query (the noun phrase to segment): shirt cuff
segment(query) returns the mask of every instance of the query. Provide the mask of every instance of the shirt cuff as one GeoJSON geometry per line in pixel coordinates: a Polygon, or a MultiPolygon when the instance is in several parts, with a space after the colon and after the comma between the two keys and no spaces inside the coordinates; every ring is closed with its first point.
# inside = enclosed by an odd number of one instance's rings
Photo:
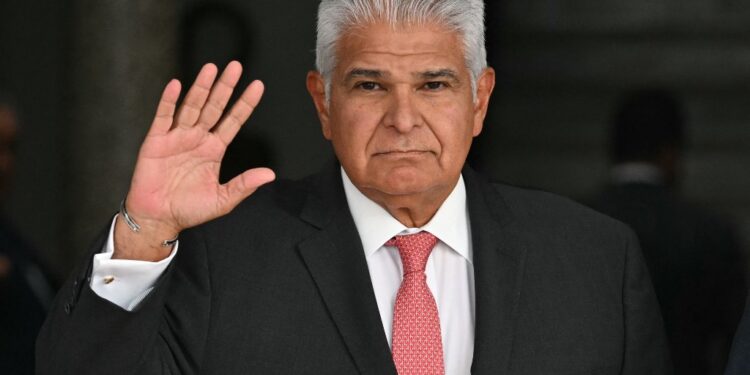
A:
{"type": "Polygon", "coordinates": [[[114,251],[114,231],[117,215],[115,215],[109,233],[107,242],[102,252],[94,256],[90,286],[96,294],[126,310],[131,311],[151,292],[157,280],[163,273],[171,262],[177,252],[179,243],[175,244],[169,257],[157,262],[117,259],[111,259],[114,251]]]}

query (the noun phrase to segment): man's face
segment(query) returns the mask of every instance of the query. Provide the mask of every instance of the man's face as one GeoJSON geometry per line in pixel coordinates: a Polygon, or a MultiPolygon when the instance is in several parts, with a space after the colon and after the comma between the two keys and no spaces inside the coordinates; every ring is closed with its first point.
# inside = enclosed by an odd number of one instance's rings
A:
{"type": "Polygon", "coordinates": [[[473,97],[470,74],[466,66],[460,34],[433,25],[418,27],[393,28],[384,24],[374,24],[349,31],[338,43],[337,66],[331,77],[330,104],[326,106],[321,77],[313,72],[308,78],[308,86],[315,100],[325,138],[331,141],[338,159],[354,184],[367,196],[445,195],[440,193],[452,190],[459,177],[473,138],[481,132],[489,97],[494,85],[494,72],[488,68],[477,81],[479,90],[476,103],[473,97]]]}
{"type": "Polygon", "coordinates": [[[0,199],[2,199],[1,195],[4,194],[8,186],[13,170],[15,155],[15,148],[17,128],[15,112],[12,109],[5,106],[0,106],[0,199]]]}

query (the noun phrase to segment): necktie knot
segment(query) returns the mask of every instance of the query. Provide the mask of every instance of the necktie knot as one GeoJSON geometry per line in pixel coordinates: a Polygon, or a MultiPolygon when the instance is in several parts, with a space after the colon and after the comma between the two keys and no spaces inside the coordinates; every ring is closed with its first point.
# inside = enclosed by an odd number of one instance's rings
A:
{"type": "Polygon", "coordinates": [[[398,235],[386,242],[386,246],[395,246],[399,251],[404,270],[404,275],[411,273],[425,271],[427,261],[432,250],[437,243],[437,238],[429,232],[423,231],[418,233],[406,235],[398,235]]]}

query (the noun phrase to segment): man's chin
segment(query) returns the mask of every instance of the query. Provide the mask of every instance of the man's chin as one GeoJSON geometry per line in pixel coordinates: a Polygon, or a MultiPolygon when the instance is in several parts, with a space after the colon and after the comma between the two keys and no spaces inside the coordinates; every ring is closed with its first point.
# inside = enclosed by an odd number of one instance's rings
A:
{"type": "Polygon", "coordinates": [[[415,167],[399,167],[388,171],[385,175],[377,179],[377,189],[385,194],[393,196],[405,196],[409,195],[422,194],[429,191],[434,187],[435,183],[438,179],[438,175],[429,171],[415,167]]]}

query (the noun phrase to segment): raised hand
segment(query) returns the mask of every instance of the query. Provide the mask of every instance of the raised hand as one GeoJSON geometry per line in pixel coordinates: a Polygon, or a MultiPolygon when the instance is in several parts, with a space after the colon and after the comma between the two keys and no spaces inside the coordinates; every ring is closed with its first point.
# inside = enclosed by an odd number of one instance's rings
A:
{"type": "Polygon", "coordinates": [[[275,174],[267,168],[250,169],[223,185],[218,182],[220,164],[227,147],[258,104],[264,89],[260,81],[252,82],[228,112],[223,114],[242,72],[241,64],[233,60],[216,81],[217,69],[212,63],[203,67],[178,109],[177,104],[181,88],[180,81],[172,80],[165,88],[149,132],[140,149],[126,202],[127,213],[142,227],[138,233],[132,232],[120,216],[115,229],[115,258],[151,260],[164,259],[172,250],[161,246],[162,241],[176,237],[179,232],[226,214],[260,186],[273,180],[275,174]]]}

